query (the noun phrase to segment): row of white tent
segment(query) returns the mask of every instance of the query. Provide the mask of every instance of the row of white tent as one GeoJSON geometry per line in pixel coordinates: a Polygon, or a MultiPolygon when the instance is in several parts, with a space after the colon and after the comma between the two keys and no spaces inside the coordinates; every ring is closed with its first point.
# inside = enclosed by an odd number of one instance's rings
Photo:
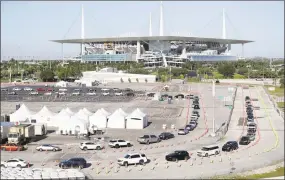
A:
{"type": "Polygon", "coordinates": [[[85,108],[81,109],[76,113],[72,112],[69,108],[62,109],[59,113],[55,113],[51,111],[45,106],[37,113],[30,111],[23,103],[19,109],[10,115],[10,122],[31,122],[32,120],[36,120],[36,123],[46,123],[50,127],[57,127],[59,131],[64,133],[68,132],[68,134],[72,134],[81,133],[85,133],[93,130],[106,128],[137,129],[141,129],[145,128],[148,124],[148,119],[147,115],[143,113],[139,108],[135,109],[132,113],[128,114],[120,108],[111,114],[104,109],[103,108],[99,109],[94,113],[91,112],[85,108]]]}

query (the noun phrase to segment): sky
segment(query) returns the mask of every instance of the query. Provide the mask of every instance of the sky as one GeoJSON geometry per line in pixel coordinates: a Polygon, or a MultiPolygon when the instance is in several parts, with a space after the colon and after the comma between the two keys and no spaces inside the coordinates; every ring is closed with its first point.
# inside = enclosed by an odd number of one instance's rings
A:
{"type": "MultiPolygon", "coordinates": [[[[81,38],[81,5],[85,6],[84,7],[85,38],[122,36],[130,34],[134,36],[148,36],[149,28],[149,14],[152,13],[152,29],[153,35],[159,35],[159,27],[160,1],[105,1],[76,1],[41,1],[43,2],[29,1],[23,2],[1,1],[1,57],[5,59],[12,57],[36,57],[42,59],[50,59],[61,57],[62,51],[65,57],[78,55],[80,52],[80,45],[61,44],[52,42],[50,40],[81,38]]],[[[259,56],[273,58],[284,58],[284,1],[278,1],[186,1],[163,1],[164,13],[164,35],[180,35],[204,37],[222,38],[222,12],[224,7],[226,14],[226,22],[227,38],[232,39],[253,40],[255,42],[244,45],[244,57],[254,57],[259,56]]],[[[233,45],[231,53],[234,55],[242,55],[242,45],[233,45]]]]}

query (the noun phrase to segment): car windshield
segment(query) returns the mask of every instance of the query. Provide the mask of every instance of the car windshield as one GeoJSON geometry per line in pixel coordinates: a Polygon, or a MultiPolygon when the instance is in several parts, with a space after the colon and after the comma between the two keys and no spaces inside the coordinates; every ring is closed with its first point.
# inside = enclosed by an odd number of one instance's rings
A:
{"type": "Polygon", "coordinates": [[[131,156],[127,154],[127,155],[124,156],[125,159],[126,157],[126,159],[130,157],[131,156]]]}
{"type": "Polygon", "coordinates": [[[110,140],[111,143],[118,142],[115,140],[110,140]]]}
{"type": "Polygon", "coordinates": [[[241,140],[244,141],[248,139],[248,137],[242,137],[241,140]]]}
{"type": "Polygon", "coordinates": [[[17,160],[25,162],[23,161],[25,160],[20,159],[17,160]]]}
{"type": "Polygon", "coordinates": [[[184,131],[184,129],[179,129],[179,131],[184,131]]]}
{"type": "Polygon", "coordinates": [[[209,148],[205,147],[204,148],[203,146],[202,151],[209,151],[209,148]]]}

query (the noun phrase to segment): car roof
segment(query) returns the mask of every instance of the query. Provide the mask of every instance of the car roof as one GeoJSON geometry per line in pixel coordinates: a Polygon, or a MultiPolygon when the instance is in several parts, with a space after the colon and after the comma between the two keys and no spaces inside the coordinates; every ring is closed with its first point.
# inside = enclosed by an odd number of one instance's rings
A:
{"type": "Polygon", "coordinates": [[[208,148],[217,147],[215,146],[220,147],[218,145],[210,145],[206,146],[203,146],[204,148],[208,148]]]}
{"type": "Polygon", "coordinates": [[[136,155],[140,155],[144,153],[129,153],[125,155],[131,155],[129,156],[136,155]]]}
{"type": "Polygon", "coordinates": [[[188,152],[185,150],[176,150],[173,152],[188,152]]]}

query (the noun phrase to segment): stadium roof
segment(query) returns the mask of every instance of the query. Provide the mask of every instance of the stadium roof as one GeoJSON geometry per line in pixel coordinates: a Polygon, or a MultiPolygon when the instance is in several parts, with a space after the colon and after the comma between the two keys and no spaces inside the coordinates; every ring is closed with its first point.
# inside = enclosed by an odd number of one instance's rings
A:
{"type": "Polygon", "coordinates": [[[102,43],[121,42],[132,42],[136,43],[138,41],[154,41],[158,40],[163,41],[193,41],[212,42],[216,42],[222,44],[243,44],[253,42],[255,41],[246,40],[226,39],[212,38],[196,37],[176,36],[143,36],[141,37],[118,37],[98,38],[93,38],[77,39],[73,39],[55,40],[51,40],[52,42],[63,43],[71,43],[75,44],[88,43],[102,43]]]}

